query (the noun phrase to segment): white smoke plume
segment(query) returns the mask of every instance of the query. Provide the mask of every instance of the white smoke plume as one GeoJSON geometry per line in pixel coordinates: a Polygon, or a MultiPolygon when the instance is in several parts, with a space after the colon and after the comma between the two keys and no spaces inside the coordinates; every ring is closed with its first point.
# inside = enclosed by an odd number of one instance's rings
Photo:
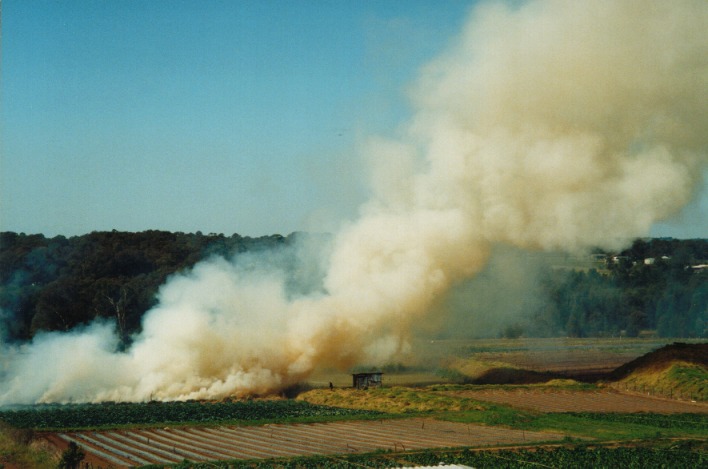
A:
{"type": "Polygon", "coordinates": [[[361,217],[337,233],[320,290],[300,295],[288,293],[284,271],[265,262],[263,269],[221,259],[200,264],[191,272],[171,280],[160,292],[160,304],[146,315],[142,332],[128,351],[115,353],[116,341],[106,324],[71,334],[43,334],[22,349],[4,350],[4,378],[0,388],[0,403],[211,398],[275,392],[306,377],[318,366],[350,366],[358,362],[383,359],[405,348],[407,333],[454,284],[482,269],[494,244],[503,243],[523,248],[576,250],[598,245],[618,247],[632,237],[646,235],[652,223],[672,215],[692,198],[706,164],[708,92],[708,4],[704,1],[597,0],[592,2],[548,1],[485,3],[474,9],[460,37],[443,56],[426,66],[410,92],[416,113],[396,140],[373,140],[367,150],[376,167],[373,198],[361,209],[361,217]]]}

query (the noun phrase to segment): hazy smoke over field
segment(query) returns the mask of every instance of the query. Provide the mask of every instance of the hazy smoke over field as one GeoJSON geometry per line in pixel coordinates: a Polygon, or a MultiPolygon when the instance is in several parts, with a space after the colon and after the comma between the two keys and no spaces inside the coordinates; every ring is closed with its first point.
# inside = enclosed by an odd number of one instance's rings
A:
{"type": "Polygon", "coordinates": [[[374,165],[373,195],[358,219],[336,234],[330,253],[321,262],[320,286],[293,292],[277,262],[210,261],[169,282],[160,292],[160,304],[145,317],[143,332],[126,352],[115,352],[116,340],[109,325],[96,325],[80,333],[39,335],[31,345],[4,353],[5,378],[0,386],[0,403],[24,402],[211,398],[269,392],[299,381],[318,366],[345,366],[387,358],[406,347],[407,333],[453,285],[483,269],[493,245],[502,243],[524,248],[576,250],[593,245],[616,247],[631,237],[645,235],[653,223],[677,211],[692,198],[707,159],[708,5],[703,1],[569,1],[531,1],[515,7],[497,2],[476,7],[459,38],[444,55],[426,66],[410,92],[416,112],[396,140],[373,139],[367,153],[374,165]]]}

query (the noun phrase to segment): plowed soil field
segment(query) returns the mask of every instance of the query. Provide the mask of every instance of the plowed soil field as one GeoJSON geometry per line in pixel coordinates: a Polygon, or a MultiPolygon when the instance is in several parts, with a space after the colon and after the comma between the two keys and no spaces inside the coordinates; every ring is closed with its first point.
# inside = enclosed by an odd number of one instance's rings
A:
{"type": "Polygon", "coordinates": [[[565,436],[557,433],[534,432],[448,422],[429,419],[400,419],[398,420],[356,421],[315,424],[277,424],[242,427],[234,426],[151,429],[54,433],[46,436],[52,443],[61,448],[66,447],[70,441],[76,442],[88,453],[93,463],[120,468],[150,464],[176,463],[187,459],[191,461],[264,458],[368,452],[381,449],[402,450],[442,447],[517,444],[560,440],[565,436]]]}
{"type": "Polygon", "coordinates": [[[708,404],[673,400],[620,392],[610,389],[605,389],[594,391],[556,391],[547,389],[539,390],[528,388],[520,389],[493,389],[453,391],[444,394],[459,397],[466,397],[481,401],[486,401],[510,405],[518,408],[535,410],[545,412],[607,412],[630,413],[636,412],[671,413],[708,413],[708,404]]]}

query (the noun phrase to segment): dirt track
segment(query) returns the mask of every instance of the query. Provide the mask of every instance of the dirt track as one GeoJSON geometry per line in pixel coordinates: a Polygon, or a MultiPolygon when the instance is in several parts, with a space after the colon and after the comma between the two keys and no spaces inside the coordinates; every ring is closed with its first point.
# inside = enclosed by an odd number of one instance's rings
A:
{"type": "Polygon", "coordinates": [[[534,432],[448,422],[426,419],[401,419],[397,420],[357,421],[316,424],[280,424],[246,427],[183,428],[59,433],[48,435],[50,441],[61,448],[73,440],[89,453],[93,462],[120,468],[138,465],[175,463],[187,459],[193,461],[287,457],[318,454],[338,454],[354,452],[368,452],[378,450],[405,450],[440,447],[504,445],[559,440],[565,436],[557,433],[534,432]]]}

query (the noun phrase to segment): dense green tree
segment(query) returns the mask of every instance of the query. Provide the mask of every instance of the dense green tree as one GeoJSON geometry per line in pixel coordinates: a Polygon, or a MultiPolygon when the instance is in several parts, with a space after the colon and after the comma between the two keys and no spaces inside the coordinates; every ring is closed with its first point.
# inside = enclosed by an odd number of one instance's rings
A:
{"type": "Polygon", "coordinates": [[[668,337],[706,337],[708,320],[708,271],[691,267],[706,262],[708,240],[636,240],[630,249],[616,254],[606,253],[602,256],[608,259],[607,269],[602,272],[594,269],[584,271],[548,270],[542,283],[543,293],[548,299],[549,304],[535,312],[528,330],[538,335],[601,336],[622,334],[635,337],[643,330],[657,330],[658,334],[668,337]]]}
{"type": "Polygon", "coordinates": [[[69,443],[69,444],[67,449],[63,452],[60,460],[58,466],[59,469],[79,469],[81,462],[85,459],[85,454],[84,450],[73,441],[69,443]]]}
{"type": "MultiPolygon", "coordinates": [[[[253,238],[238,235],[226,236],[222,234],[189,234],[152,230],[136,233],[114,231],[94,232],[82,236],[46,238],[42,235],[7,232],[0,233],[0,331],[6,340],[27,340],[40,331],[67,330],[98,318],[106,318],[115,322],[116,328],[124,342],[140,329],[142,315],[156,304],[156,294],[170,275],[187,270],[202,260],[217,256],[229,258],[246,252],[275,251],[309,235],[295,234],[285,237],[276,235],[253,238]]],[[[301,287],[297,282],[307,270],[293,258],[291,263],[293,274],[293,291],[301,287]]],[[[325,239],[313,236],[317,243],[325,239]]]]}
{"type": "MultiPolygon", "coordinates": [[[[243,268],[256,268],[258,263],[270,262],[287,271],[286,293],[295,296],[324,289],[321,259],[316,256],[304,256],[296,250],[281,249],[296,242],[308,245],[311,252],[325,256],[331,240],[329,236],[294,233],[286,237],[276,235],[253,238],[234,235],[170,232],[151,230],[138,233],[117,232],[94,232],[81,236],[48,238],[40,234],[0,232],[0,331],[6,340],[27,340],[40,331],[67,330],[100,318],[113,321],[124,343],[140,330],[142,315],[156,304],[158,290],[171,275],[188,270],[199,261],[217,256],[233,259],[243,268]],[[268,252],[268,256],[250,256],[256,252],[268,252]]],[[[550,336],[615,336],[621,333],[633,336],[646,329],[655,329],[663,336],[705,337],[708,332],[708,272],[690,267],[708,262],[708,240],[638,239],[625,251],[614,253],[594,250],[596,257],[607,259],[606,265],[596,264],[596,269],[560,269],[552,267],[534,272],[539,278],[538,295],[546,299],[541,305],[528,307],[528,321],[517,323],[525,335],[550,336]]]]}

